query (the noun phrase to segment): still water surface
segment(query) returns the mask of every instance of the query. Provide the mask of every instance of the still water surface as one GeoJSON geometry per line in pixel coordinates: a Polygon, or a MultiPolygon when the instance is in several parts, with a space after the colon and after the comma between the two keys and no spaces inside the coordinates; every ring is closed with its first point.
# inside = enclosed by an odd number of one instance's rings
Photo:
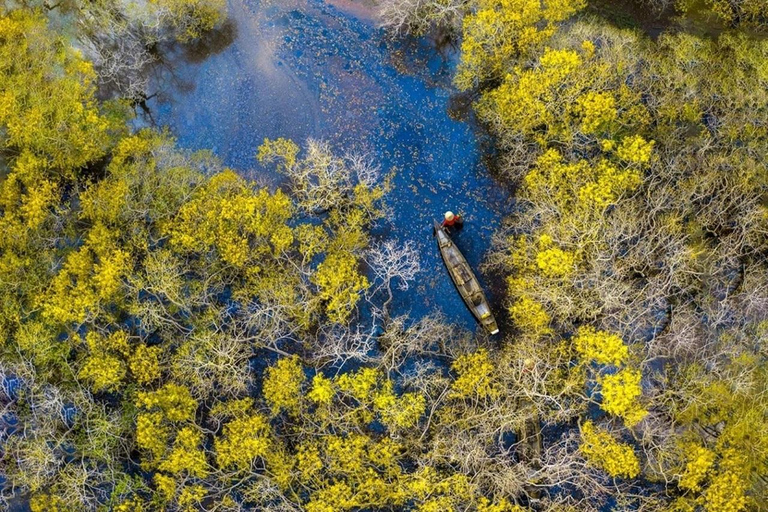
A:
{"type": "MultiPolygon", "coordinates": [[[[209,42],[170,56],[155,85],[159,94],[148,104],[154,124],[169,127],[183,148],[212,150],[228,165],[271,186],[279,186],[281,179],[255,161],[254,153],[265,137],[287,137],[299,142],[309,138],[327,140],[338,153],[349,151],[370,153],[385,173],[395,171],[394,188],[387,200],[392,214],[375,229],[375,236],[414,243],[422,255],[423,271],[412,288],[395,296],[393,314],[409,312],[416,318],[436,309],[453,321],[475,330],[475,324],[447,276],[433,241],[431,223],[447,209],[463,213],[467,226],[456,240],[471,265],[476,269],[488,252],[492,233],[512,207],[509,190],[492,179],[482,160],[481,135],[464,113],[451,112],[458,93],[449,83],[456,56],[451,48],[439,50],[429,40],[393,41],[375,25],[370,12],[349,1],[335,0],[336,6],[317,0],[230,0],[229,9],[230,22],[209,42]]],[[[491,288],[496,316],[504,316],[495,297],[500,285],[481,275],[486,288],[491,288]]]]}

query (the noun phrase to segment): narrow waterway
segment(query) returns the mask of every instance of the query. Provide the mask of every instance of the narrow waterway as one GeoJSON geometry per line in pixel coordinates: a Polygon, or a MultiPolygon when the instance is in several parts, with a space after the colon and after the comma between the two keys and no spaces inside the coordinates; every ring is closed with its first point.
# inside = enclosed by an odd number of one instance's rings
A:
{"type": "MultiPolygon", "coordinates": [[[[318,0],[230,0],[229,9],[230,22],[212,40],[171,56],[155,84],[158,94],[148,105],[155,125],[168,126],[183,148],[212,150],[228,165],[270,186],[280,186],[279,178],[254,160],[255,151],[264,138],[287,137],[299,142],[309,138],[327,140],[339,154],[349,151],[369,153],[385,172],[395,171],[394,189],[388,199],[391,215],[374,231],[376,236],[412,242],[421,251],[423,271],[414,287],[396,296],[393,314],[410,312],[415,318],[437,309],[456,322],[474,330],[476,326],[445,271],[432,237],[432,219],[440,219],[446,209],[463,213],[467,225],[456,241],[473,267],[478,268],[489,248],[492,233],[513,205],[509,190],[492,179],[482,160],[481,135],[464,113],[450,111],[457,92],[449,83],[456,56],[452,49],[438,49],[429,41],[393,41],[376,26],[371,13],[359,3],[336,0],[334,5],[318,0]]],[[[486,289],[501,288],[482,276],[486,289]]],[[[503,316],[498,299],[492,298],[497,315],[503,316]]]]}

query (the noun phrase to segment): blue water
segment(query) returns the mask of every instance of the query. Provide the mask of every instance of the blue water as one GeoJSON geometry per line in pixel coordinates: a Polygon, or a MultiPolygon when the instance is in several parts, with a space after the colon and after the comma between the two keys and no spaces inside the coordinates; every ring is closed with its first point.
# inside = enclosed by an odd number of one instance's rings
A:
{"type": "MultiPolygon", "coordinates": [[[[413,242],[421,252],[423,271],[412,288],[397,294],[392,309],[393,314],[409,313],[415,318],[439,309],[452,321],[474,330],[476,326],[447,275],[432,238],[432,219],[440,219],[445,209],[461,212],[466,218],[465,228],[456,241],[473,267],[477,269],[489,249],[492,233],[512,206],[509,190],[492,179],[481,159],[480,135],[473,123],[449,117],[449,102],[456,94],[449,81],[455,62],[454,51],[440,51],[429,41],[393,41],[370,21],[355,18],[319,0],[282,0],[278,1],[230,0],[229,11],[232,25],[222,37],[228,45],[209,53],[188,51],[169,57],[169,65],[156,84],[160,94],[148,104],[155,124],[168,126],[182,148],[213,150],[227,165],[269,186],[280,186],[279,178],[255,162],[254,153],[264,138],[288,137],[298,142],[311,138],[329,141],[336,152],[368,152],[385,172],[395,171],[394,189],[387,200],[392,214],[375,229],[375,236],[413,242]]],[[[502,305],[493,299],[496,317],[504,317],[502,305]]],[[[483,276],[485,288],[501,288],[483,276]]]]}

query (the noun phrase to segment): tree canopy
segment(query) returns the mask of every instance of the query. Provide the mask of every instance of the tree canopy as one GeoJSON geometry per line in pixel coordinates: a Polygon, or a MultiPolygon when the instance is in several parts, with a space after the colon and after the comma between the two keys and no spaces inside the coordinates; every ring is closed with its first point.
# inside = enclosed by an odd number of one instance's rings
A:
{"type": "MultiPolygon", "coordinates": [[[[759,35],[765,18],[758,2],[707,2],[697,7],[722,17],[731,27],[714,38],[672,29],[653,39],[637,30],[616,28],[593,14],[583,1],[441,0],[387,0],[381,4],[385,25],[402,34],[448,26],[461,40],[454,85],[472,96],[475,116],[495,139],[499,180],[517,189],[514,212],[498,232],[484,268],[504,277],[504,306],[513,326],[497,341],[461,329],[435,313],[419,318],[389,315],[395,287],[407,288],[421,268],[413,246],[373,240],[371,230],[386,213],[390,179],[369,156],[344,153],[321,141],[264,140],[253,160],[285,177],[281,187],[265,187],[224,166],[210,151],[181,151],[168,131],[131,128],[129,108],[147,94],[142,67],[151,63],[158,41],[191,42],[224,23],[223,1],[73,2],[8,2],[0,15],[0,467],[3,506],[22,500],[34,511],[336,511],[389,510],[506,512],[591,510],[742,511],[764,509],[768,474],[768,166],[768,42],[759,35]]],[[[692,16],[692,6],[678,1],[680,16],[692,16]]]]}

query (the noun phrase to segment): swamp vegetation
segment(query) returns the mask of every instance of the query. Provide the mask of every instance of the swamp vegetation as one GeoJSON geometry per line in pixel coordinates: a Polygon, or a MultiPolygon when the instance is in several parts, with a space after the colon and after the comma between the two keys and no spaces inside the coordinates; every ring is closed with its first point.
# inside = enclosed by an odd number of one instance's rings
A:
{"type": "MultiPolygon", "coordinates": [[[[397,180],[415,169],[382,169],[376,149],[362,153],[330,142],[269,137],[247,151],[260,172],[282,177],[274,183],[227,167],[213,151],[182,149],[169,130],[136,122],[158,92],[152,74],[173,51],[205,43],[243,3],[218,0],[7,0],[0,9],[0,506],[13,511],[349,511],[388,510],[505,512],[618,510],[735,512],[766,510],[768,491],[768,202],[768,3],[764,0],[641,0],[616,3],[569,0],[381,0],[375,5],[378,41],[447,41],[455,44],[454,91],[478,137],[490,136],[495,185],[513,193],[482,266],[483,281],[504,291],[495,305],[503,332],[492,338],[436,310],[403,308],[401,293],[429,280],[417,242],[389,237],[384,229],[399,195],[414,195],[397,180]]],[[[250,2],[250,7],[270,15],[279,0],[250,2]]],[[[295,12],[320,1],[285,0],[295,12]]],[[[335,1],[340,9],[372,3],[335,1]]]]}

